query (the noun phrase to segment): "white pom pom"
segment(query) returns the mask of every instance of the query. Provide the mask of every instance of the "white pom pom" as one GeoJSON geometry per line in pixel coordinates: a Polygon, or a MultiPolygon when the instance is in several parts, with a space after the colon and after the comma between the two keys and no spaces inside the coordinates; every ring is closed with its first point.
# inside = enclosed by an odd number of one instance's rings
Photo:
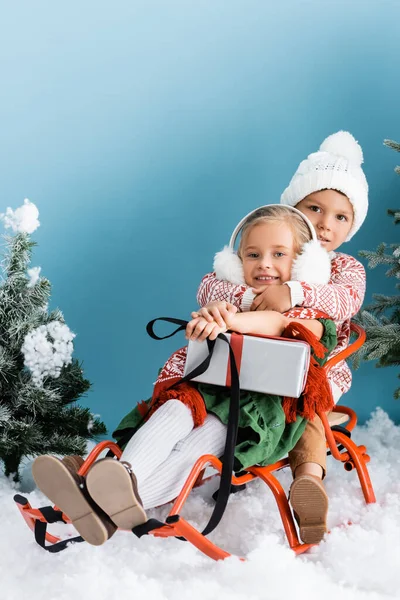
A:
{"type": "Polygon", "coordinates": [[[245,284],[243,270],[243,266],[241,261],[234,250],[227,246],[225,246],[223,250],[217,253],[214,258],[213,270],[214,270],[218,279],[228,281],[237,285],[245,284]]]}
{"type": "Polygon", "coordinates": [[[320,146],[320,151],[347,158],[351,162],[357,164],[359,167],[363,162],[363,155],[361,147],[355,139],[349,132],[344,131],[340,131],[327,137],[320,146]]]}
{"type": "Polygon", "coordinates": [[[293,263],[291,273],[291,279],[297,281],[301,281],[313,284],[327,284],[331,276],[331,260],[328,253],[320,244],[317,240],[312,240],[303,245],[301,254],[297,256],[293,263]]]}

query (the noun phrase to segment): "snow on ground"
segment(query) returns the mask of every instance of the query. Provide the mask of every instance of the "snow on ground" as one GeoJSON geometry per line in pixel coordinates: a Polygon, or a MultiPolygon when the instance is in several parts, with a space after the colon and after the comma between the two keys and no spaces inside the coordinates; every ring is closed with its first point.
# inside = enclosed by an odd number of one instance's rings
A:
{"type": "MultiPolygon", "coordinates": [[[[93,547],[85,543],[77,544],[58,554],[47,553],[38,546],[12,500],[15,491],[4,476],[0,477],[0,504],[2,518],[0,600],[119,600],[125,597],[138,600],[180,600],[189,596],[194,600],[285,600],[289,598],[334,600],[352,600],[400,598],[400,427],[396,427],[382,410],[378,409],[366,426],[355,429],[353,437],[357,442],[365,444],[371,457],[370,472],[378,501],[376,505],[365,506],[355,471],[348,473],[333,459],[329,459],[326,485],[330,498],[329,526],[332,530],[319,547],[297,558],[288,547],[272,495],[263,482],[252,482],[245,491],[231,497],[225,516],[217,531],[210,535],[211,539],[230,552],[248,557],[245,563],[234,557],[218,562],[213,561],[188,544],[174,539],[159,539],[148,536],[141,539],[124,532],[118,532],[102,547],[93,547]],[[344,525],[350,518],[353,526],[344,525]]],[[[182,514],[198,527],[204,525],[212,507],[210,496],[217,484],[215,480],[194,491],[182,514]]],[[[33,489],[28,465],[24,474],[22,494],[27,495],[33,507],[48,505],[47,501],[37,489],[25,494],[24,489],[33,489]]],[[[286,490],[290,484],[290,474],[287,469],[277,473],[286,490]]],[[[167,512],[166,507],[151,511],[151,515],[162,519],[167,512]]]]}

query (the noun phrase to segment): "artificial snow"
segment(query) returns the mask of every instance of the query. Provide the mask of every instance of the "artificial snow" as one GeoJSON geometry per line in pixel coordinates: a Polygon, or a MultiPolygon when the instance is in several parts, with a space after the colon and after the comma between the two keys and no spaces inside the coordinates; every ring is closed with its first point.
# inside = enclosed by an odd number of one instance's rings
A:
{"type": "Polygon", "coordinates": [[[27,270],[28,275],[29,277],[29,281],[27,284],[27,288],[31,288],[34,287],[39,280],[40,279],[40,275],[41,267],[34,267],[32,268],[27,270]]]}
{"type": "Polygon", "coordinates": [[[25,337],[21,350],[24,356],[24,365],[31,371],[33,383],[39,388],[42,384],[44,378],[48,376],[55,378],[59,378],[63,366],[69,365],[72,361],[73,345],[72,341],[75,335],[66,324],[55,321],[51,321],[45,325],[41,325],[28,333],[25,337]]]}
{"type": "MultiPolygon", "coordinates": [[[[0,502],[2,519],[0,596],[2,600],[119,600],[125,597],[140,600],[179,600],[189,597],[193,600],[278,600],[282,599],[369,600],[400,598],[400,431],[383,411],[378,408],[366,426],[356,428],[352,436],[358,444],[365,444],[371,457],[369,468],[378,503],[366,506],[355,470],[349,473],[336,461],[329,457],[326,488],[330,498],[329,525],[331,532],[321,544],[308,553],[297,557],[288,547],[274,500],[266,485],[259,481],[248,484],[246,491],[231,496],[226,512],[220,525],[209,537],[229,552],[248,559],[242,563],[236,556],[216,563],[187,543],[174,539],[163,539],[146,536],[140,539],[126,532],[118,532],[102,547],[93,547],[86,543],[72,545],[59,554],[47,553],[37,545],[12,499],[16,491],[27,496],[33,507],[49,505],[43,494],[33,487],[28,460],[24,472],[21,490],[15,490],[4,476],[0,476],[0,502]]],[[[192,493],[181,513],[199,529],[205,524],[213,506],[211,495],[218,484],[216,478],[192,493]]],[[[276,475],[286,489],[290,487],[291,475],[286,469],[276,475]]],[[[150,516],[162,519],[167,515],[168,506],[149,511],[150,516]]],[[[72,526],[53,525],[49,531],[74,533],[72,526]]]]}
{"type": "Polygon", "coordinates": [[[40,223],[38,219],[39,212],[35,204],[29,201],[29,199],[25,199],[23,205],[15,210],[8,207],[5,214],[1,214],[0,217],[4,222],[5,228],[11,228],[16,233],[26,233],[31,234],[39,227],[40,223]]]}

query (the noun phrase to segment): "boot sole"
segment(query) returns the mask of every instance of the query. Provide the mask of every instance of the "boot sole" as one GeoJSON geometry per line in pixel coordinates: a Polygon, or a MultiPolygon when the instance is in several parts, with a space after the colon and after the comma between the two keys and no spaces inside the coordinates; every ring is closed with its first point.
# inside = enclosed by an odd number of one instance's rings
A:
{"type": "Polygon", "coordinates": [[[37,457],[32,466],[32,474],[35,481],[40,490],[66,515],[67,515],[78,532],[87,542],[93,545],[101,545],[106,542],[109,536],[107,529],[101,519],[94,511],[80,489],[79,484],[62,461],[52,456],[44,456],[37,457]]]}
{"type": "Polygon", "coordinates": [[[86,476],[86,483],[89,494],[100,507],[112,520],[120,529],[131,530],[136,526],[146,522],[147,518],[146,514],[139,501],[134,491],[131,477],[125,467],[117,461],[112,459],[105,459],[94,464],[86,476]]]}
{"type": "Polygon", "coordinates": [[[293,481],[290,490],[290,502],[300,529],[300,536],[303,543],[315,544],[320,542],[323,538],[326,531],[326,523],[328,508],[328,497],[322,484],[318,483],[315,478],[311,476],[303,475],[293,481]]]}

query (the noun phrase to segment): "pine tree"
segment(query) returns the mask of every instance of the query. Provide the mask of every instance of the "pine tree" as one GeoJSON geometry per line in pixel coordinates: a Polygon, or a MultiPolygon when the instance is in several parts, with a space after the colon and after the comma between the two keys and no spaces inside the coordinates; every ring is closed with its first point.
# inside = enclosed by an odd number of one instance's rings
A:
{"type": "MultiPolygon", "coordinates": [[[[376,367],[399,366],[400,362],[400,296],[398,292],[400,288],[400,283],[396,282],[395,287],[397,293],[392,296],[373,294],[374,303],[366,308],[355,320],[366,329],[367,341],[355,356],[353,366],[358,367],[361,360],[378,360],[376,367]]],[[[400,279],[400,243],[390,244],[381,243],[375,251],[361,251],[360,255],[368,259],[368,267],[373,268],[379,265],[387,265],[391,268],[386,272],[386,276],[400,279]]],[[[388,210],[388,214],[394,218],[394,225],[400,224],[400,209],[388,210]]],[[[390,140],[385,140],[384,144],[400,153],[400,144],[390,140]]],[[[400,387],[394,391],[394,399],[400,399],[400,387]]],[[[400,175],[400,166],[394,169],[400,175]]]]}
{"type": "Polygon", "coordinates": [[[59,310],[47,311],[51,290],[50,282],[40,275],[40,268],[28,269],[35,244],[29,235],[39,226],[37,207],[26,199],[24,205],[15,211],[8,208],[6,214],[1,216],[7,228],[12,228],[15,235],[5,236],[6,248],[3,263],[3,279],[0,284],[0,458],[3,462],[5,474],[16,481],[20,480],[19,467],[23,456],[33,456],[45,453],[82,455],[85,451],[87,439],[106,433],[105,425],[87,409],[77,404],[76,400],[89,390],[91,383],[84,378],[81,364],[72,355],[74,335],[64,322],[63,314],[59,310]]]}

